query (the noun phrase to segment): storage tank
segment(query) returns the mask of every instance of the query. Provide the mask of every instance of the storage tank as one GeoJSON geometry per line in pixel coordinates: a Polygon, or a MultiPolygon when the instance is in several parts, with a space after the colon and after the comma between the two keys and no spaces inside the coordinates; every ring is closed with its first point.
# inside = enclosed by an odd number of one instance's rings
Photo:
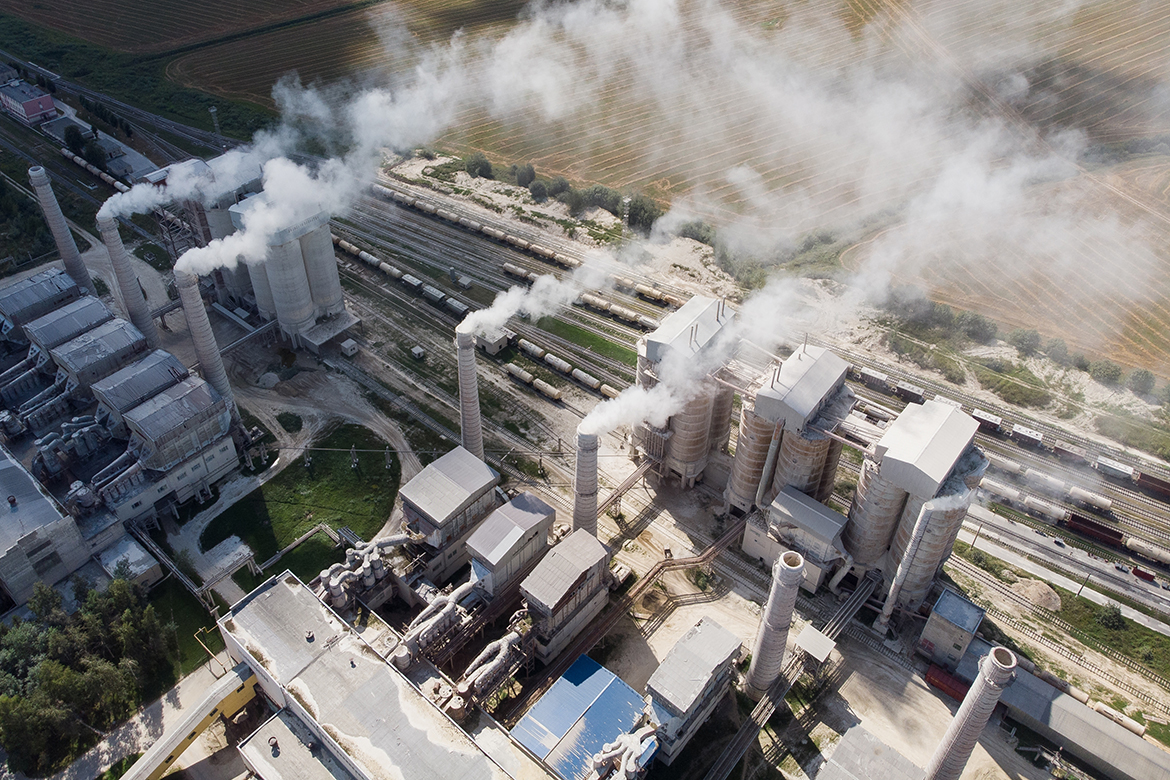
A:
{"type": "Polygon", "coordinates": [[[266,321],[270,321],[276,317],[276,310],[267,274],[266,265],[261,263],[246,263],[246,269],[251,285],[260,317],[266,321]]]}
{"type": "Polygon", "coordinates": [[[682,409],[671,418],[670,427],[673,435],[669,442],[666,455],[669,468],[679,474],[681,480],[688,486],[692,486],[696,477],[701,473],[706,466],[710,450],[709,443],[713,394],[704,383],[695,396],[685,403],[682,409]]]}
{"type": "Polygon", "coordinates": [[[820,502],[824,503],[832,496],[835,485],[836,475],[844,443],[837,439],[830,439],[829,448],[822,469],[822,475],[819,487],[814,497],[820,502]]]}
{"type": "Polygon", "coordinates": [[[304,263],[300,242],[296,238],[268,247],[265,267],[278,322],[285,333],[293,337],[306,331],[315,324],[315,311],[304,263]]]}
{"type": "Polygon", "coordinates": [[[709,437],[709,446],[712,452],[726,451],[730,436],[730,423],[734,402],[734,389],[718,383],[715,387],[712,407],[709,437]]]}
{"type": "Polygon", "coordinates": [[[753,504],[761,480],[770,480],[771,476],[763,473],[770,444],[777,424],[755,413],[753,405],[745,404],[741,411],[740,425],[732,468],[728,483],[726,501],[743,511],[748,511],[753,504]]]}
{"type": "Polygon", "coordinates": [[[303,235],[299,239],[312,299],[318,316],[331,316],[341,313],[344,309],[344,302],[336,258],[334,254],[328,223],[328,214],[323,212],[318,217],[322,223],[303,235]]]}
{"type": "Polygon", "coordinates": [[[863,464],[855,495],[848,514],[849,521],[846,525],[842,538],[847,551],[854,559],[856,566],[871,567],[880,561],[888,548],[907,499],[907,492],[880,475],[878,463],[866,458],[863,464]]]}
{"type": "MultiPolygon", "coordinates": [[[[928,514],[917,549],[908,565],[904,581],[897,596],[898,602],[910,609],[917,609],[929,591],[939,566],[949,557],[957,534],[967,513],[972,493],[963,487],[959,492],[926,502],[920,511],[928,514]]],[[[890,552],[893,567],[900,567],[910,548],[919,512],[911,516],[910,506],[900,521],[890,552]]]]}
{"type": "Polygon", "coordinates": [[[825,466],[830,450],[831,438],[820,432],[807,427],[803,432],[786,431],[780,446],[772,488],[772,493],[777,496],[786,486],[791,486],[807,495],[815,497],[819,491],[825,466]]]}

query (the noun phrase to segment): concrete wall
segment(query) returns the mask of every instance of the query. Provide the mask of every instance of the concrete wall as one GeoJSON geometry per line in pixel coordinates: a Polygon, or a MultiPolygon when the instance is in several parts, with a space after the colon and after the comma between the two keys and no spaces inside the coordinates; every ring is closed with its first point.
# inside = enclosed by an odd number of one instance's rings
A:
{"type": "MultiPolygon", "coordinates": [[[[770,536],[763,528],[749,521],[746,526],[741,548],[745,553],[754,559],[763,559],[765,565],[770,570],[781,553],[797,548],[784,544],[770,536]]],[[[823,566],[817,561],[806,557],[801,587],[810,593],[814,593],[830,571],[831,567],[823,566]]]]}
{"type": "Polygon", "coordinates": [[[66,516],[59,520],[48,524],[22,537],[0,557],[0,579],[15,603],[22,604],[31,596],[36,582],[41,581],[51,584],[66,577],[90,559],[91,552],[72,517],[66,516]]]}

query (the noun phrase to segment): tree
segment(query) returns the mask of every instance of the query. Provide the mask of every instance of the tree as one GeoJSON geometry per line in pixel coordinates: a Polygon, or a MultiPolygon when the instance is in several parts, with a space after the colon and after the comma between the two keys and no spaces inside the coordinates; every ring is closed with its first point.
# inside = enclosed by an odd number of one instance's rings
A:
{"type": "Polygon", "coordinates": [[[563,176],[556,176],[548,186],[548,194],[553,197],[556,197],[571,190],[571,186],[567,179],[563,176]]]}
{"type": "Polygon", "coordinates": [[[956,323],[962,332],[975,341],[981,343],[987,343],[994,339],[997,331],[997,326],[991,319],[975,313],[963,311],[956,319],[956,323]]]}
{"type": "Polygon", "coordinates": [[[483,153],[479,152],[474,152],[465,162],[465,169],[467,173],[473,177],[481,177],[487,179],[493,179],[492,165],[483,153]]]}
{"type": "Polygon", "coordinates": [[[81,155],[85,145],[85,140],[83,135],[78,126],[74,124],[70,124],[65,130],[64,135],[64,139],[67,147],[76,155],[81,155]]]}
{"type": "Polygon", "coordinates": [[[1120,607],[1114,604],[1108,604],[1103,607],[1097,612],[1096,621],[1105,628],[1112,630],[1122,630],[1126,628],[1125,620],[1121,612],[1120,607]]]}
{"type": "Polygon", "coordinates": [[[1020,354],[1030,356],[1039,350],[1041,343],[1041,335],[1034,329],[1015,329],[1009,334],[1008,339],[1009,343],[1016,347],[1020,354]]]}
{"type": "Polygon", "coordinates": [[[631,199],[629,206],[629,227],[645,235],[649,234],[655,221],[664,213],[657,203],[644,195],[640,194],[631,199]]]}
{"type": "Polygon", "coordinates": [[[570,189],[558,195],[559,200],[567,205],[569,209],[570,215],[575,217],[580,216],[588,205],[584,196],[579,190],[570,189]]]}
{"type": "Polygon", "coordinates": [[[63,604],[63,595],[39,580],[34,585],[33,593],[28,602],[28,608],[38,621],[44,622],[56,611],[60,610],[63,604]]]}
{"type": "Polygon", "coordinates": [[[620,219],[622,215],[622,197],[620,193],[603,185],[597,184],[589,187],[583,193],[585,201],[588,205],[602,208],[620,219]]]}
{"type": "Polygon", "coordinates": [[[528,184],[528,189],[534,201],[541,203],[548,199],[548,193],[545,183],[538,181],[533,181],[528,184]]]}
{"type": "Polygon", "coordinates": [[[519,186],[527,187],[535,180],[536,176],[534,166],[530,163],[518,167],[515,172],[516,181],[519,186]]]}
{"type": "Polygon", "coordinates": [[[1070,355],[1066,344],[1063,339],[1055,338],[1048,342],[1045,348],[1045,352],[1048,357],[1055,362],[1061,365],[1068,365],[1070,362],[1070,355]]]}
{"type": "Polygon", "coordinates": [[[1140,368],[1132,372],[1128,380],[1128,384],[1129,388],[1139,395],[1148,395],[1153,389],[1155,381],[1154,375],[1148,369],[1140,368]]]}
{"type": "Polygon", "coordinates": [[[85,145],[80,155],[88,162],[96,167],[104,170],[106,165],[106,156],[104,152],[95,140],[89,140],[85,145]]]}
{"type": "Polygon", "coordinates": [[[1091,363],[1088,369],[1090,376],[1095,380],[1103,384],[1110,385],[1114,385],[1118,383],[1122,376],[1122,369],[1119,365],[1108,359],[1100,359],[1091,363]]]}

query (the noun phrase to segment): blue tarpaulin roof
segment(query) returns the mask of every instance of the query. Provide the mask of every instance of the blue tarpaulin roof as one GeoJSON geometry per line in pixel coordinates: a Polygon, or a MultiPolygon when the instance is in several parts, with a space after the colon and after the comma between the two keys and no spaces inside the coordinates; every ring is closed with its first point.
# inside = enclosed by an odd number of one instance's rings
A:
{"type": "Polygon", "coordinates": [[[563,780],[583,780],[591,770],[591,758],[603,745],[632,730],[642,717],[644,702],[641,696],[611,672],[583,654],[521,720],[511,733],[514,738],[542,760],[563,780]]]}

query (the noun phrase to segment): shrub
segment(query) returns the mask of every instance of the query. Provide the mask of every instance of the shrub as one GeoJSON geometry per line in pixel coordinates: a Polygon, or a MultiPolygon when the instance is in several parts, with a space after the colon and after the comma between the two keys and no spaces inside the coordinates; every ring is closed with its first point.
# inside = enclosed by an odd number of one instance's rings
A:
{"type": "Polygon", "coordinates": [[[595,184],[586,189],[583,194],[586,203],[591,206],[602,208],[618,218],[622,218],[622,198],[620,193],[603,185],[595,184]]]}
{"type": "Polygon", "coordinates": [[[1041,343],[1041,338],[1039,333],[1033,329],[1015,329],[1009,334],[1008,341],[1022,354],[1026,356],[1030,356],[1039,350],[1041,343]]]}
{"type": "Polygon", "coordinates": [[[1133,371],[1128,380],[1128,385],[1131,390],[1140,395],[1147,395],[1153,390],[1155,379],[1154,375],[1148,369],[1140,368],[1133,371]]]}
{"type": "Polygon", "coordinates": [[[576,217],[581,215],[588,204],[581,191],[570,189],[558,195],[558,200],[564,203],[569,209],[570,215],[576,217]]]}
{"type": "Polygon", "coordinates": [[[1088,372],[1091,364],[1087,357],[1082,353],[1078,353],[1072,356],[1071,361],[1076,369],[1088,372]]]}
{"type": "Polygon", "coordinates": [[[959,314],[955,322],[965,335],[979,343],[987,343],[994,339],[997,332],[997,325],[988,318],[978,314],[966,311],[959,314]]]}
{"type": "Polygon", "coordinates": [[[1048,358],[1061,365],[1068,365],[1070,362],[1070,355],[1067,346],[1063,340],[1064,339],[1056,338],[1048,342],[1045,348],[1045,352],[1048,358]]]}
{"type": "Polygon", "coordinates": [[[536,176],[534,168],[530,162],[516,168],[515,175],[516,181],[519,186],[527,187],[534,182],[536,176]]]}
{"type": "Polygon", "coordinates": [[[1108,359],[1100,359],[1091,363],[1088,369],[1090,376],[1097,381],[1107,385],[1114,385],[1118,383],[1122,376],[1122,369],[1119,365],[1108,359]]]}
{"type": "Polygon", "coordinates": [[[682,224],[677,232],[679,236],[685,238],[689,238],[711,246],[714,246],[717,237],[715,228],[707,223],[699,220],[682,224]]]}
{"type": "Polygon", "coordinates": [[[467,173],[473,177],[480,177],[488,179],[493,178],[492,165],[487,159],[485,155],[480,152],[475,152],[465,160],[465,169],[467,173]]]}
{"type": "Polygon", "coordinates": [[[663,212],[656,202],[643,195],[637,195],[631,201],[629,207],[629,224],[631,228],[648,235],[655,221],[661,216],[663,212]]]}
{"type": "Polygon", "coordinates": [[[543,182],[537,181],[533,181],[528,184],[528,189],[533,199],[538,203],[544,202],[548,197],[548,191],[546,186],[543,182]]]}
{"type": "Polygon", "coordinates": [[[548,186],[548,192],[549,196],[555,197],[571,190],[571,185],[565,177],[561,176],[556,176],[548,186]]]}
{"type": "Polygon", "coordinates": [[[1096,615],[1096,621],[1102,626],[1110,630],[1122,630],[1126,628],[1125,620],[1121,612],[1120,607],[1114,604],[1109,604],[1101,608],[1096,615]]]}

